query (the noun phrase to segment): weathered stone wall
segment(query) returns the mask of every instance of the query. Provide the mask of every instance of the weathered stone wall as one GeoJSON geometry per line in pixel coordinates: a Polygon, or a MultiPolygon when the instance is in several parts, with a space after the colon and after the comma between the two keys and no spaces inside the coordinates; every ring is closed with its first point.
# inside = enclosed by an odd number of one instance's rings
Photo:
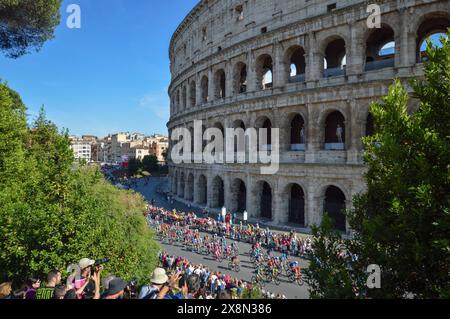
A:
{"type": "Polygon", "coordinates": [[[221,178],[224,184],[226,208],[237,209],[237,178],[244,182],[247,190],[246,206],[250,216],[258,217],[260,213],[261,181],[266,181],[272,189],[272,221],[283,225],[289,221],[289,186],[294,183],[302,187],[305,199],[305,227],[320,223],[327,187],[336,186],[344,193],[347,207],[351,205],[351,197],[364,190],[362,152],[361,138],[365,136],[370,102],[379,99],[386,94],[393,78],[398,77],[407,85],[409,78],[423,76],[423,68],[418,49],[424,36],[443,28],[450,20],[450,0],[379,0],[375,1],[351,0],[344,1],[294,0],[220,0],[216,1],[201,1],[184,20],[173,36],[170,48],[172,80],[169,90],[171,101],[171,118],[168,124],[169,132],[178,127],[192,128],[194,120],[203,120],[205,127],[221,126],[225,128],[235,127],[241,121],[246,128],[257,127],[262,118],[268,118],[274,128],[280,128],[281,165],[278,174],[271,176],[262,176],[257,164],[231,164],[217,165],[195,164],[170,165],[171,189],[176,194],[199,204],[206,200],[209,206],[217,206],[217,187],[212,187],[216,178],[221,178]],[[327,150],[325,143],[325,128],[328,116],[336,110],[344,117],[345,133],[345,146],[343,150],[327,150]],[[299,113],[304,121],[306,143],[304,151],[291,151],[291,120],[299,113]],[[393,33],[395,52],[390,58],[371,64],[368,55],[380,51],[380,39],[389,32],[393,33]],[[367,24],[367,6],[372,3],[379,4],[382,12],[381,19],[383,29],[368,29],[367,24]],[[302,49],[304,70],[296,77],[290,77],[291,57],[302,49]],[[346,68],[333,70],[331,76],[324,71],[325,57],[330,61],[343,58],[342,54],[346,57],[346,68]],[[261,79],[266,58],[271,58],[272,84],[262,89],[261,79]],[[335,40],[344,41],[344,53],[338,53],[332,46],[335,40]],[[245,90],[241,92],[240,73],[242,67],[246,68],[245,90]],[[329,11],[327,6],[336,3],[336,10],[329,11]],[[220,83],[222,70],[225,75],[225,85],[220,83]]]}

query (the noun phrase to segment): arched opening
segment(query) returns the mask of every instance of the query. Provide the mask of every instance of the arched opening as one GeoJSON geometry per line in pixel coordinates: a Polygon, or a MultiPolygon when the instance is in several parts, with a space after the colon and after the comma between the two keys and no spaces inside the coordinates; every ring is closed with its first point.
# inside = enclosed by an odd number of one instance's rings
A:
{"type": "Polygon", "coordinates": [[[325,150],[345,150],[345,118],[339,111],[335,111],[327,116],[325,123],[325,150]]]}
{"type": "Polygon", "coordinates": [[[272,124],[269,118],[265,117],[260,117],[256,122],[256,127],[258,130],[258,137],[259,141],[258,146],[258,150],[267,151],[271,151],[272,149],[272,142],[271,138],[272,130],[272,124]],[[265,130],[265,135],[264,133],[265,130]]]}
{"type": "Polygon", "coordinates": [[[207,103],[209,99],[208,93],[209,89],[209,82],[208,77],[204,76],[203,75],[201,82],[201,91],[202,103],[207,103]]]}
{"type": "Polygon", "coordinates": [[[223,69],[221,69],[217,71],[215,75],[215,96],[217,99],[221,99],[225,98],[226,94],[226,82],[225,73],[223,69]]]}
{"type": "Polygon", "coordinates": [[[204,175],[200,175],[198,179],[197,187],[198,189],[198,203],[202,205],[206,205],[207,203],[207,180],[205,176],[204,175]]]}
{"type": "Polygon", "coordinates": [[[273,87],[273,61],[271,56],[267,55],[261,55],[257,60],[257,80],[260,86],[260,89],[265,90],[273,87]]]}
{"type": "Polygon", "coordinates": [[[304,228],[305,222],[305,198],[304,193],[302,187],[297,184],[293,184],[290,191],[289,208],[289,222],[300,225],[304,228]]]}
{"type": "Polygon", "coordinates": [[[196,98],[196,85],[195,81],[192,81],[190,85],[190,107],[195,107],[197,103],[196,98]]]}
{"type": "Polygon", "coordinates": [[[366,122],[366,130],[365,135],[368,136],[373,136],[375,132],[374,124],[374,120],[372,115],[373,114],[369,113],[366,122]]]}
{"type": "Polygon", "coordinates": [[[194,145],[195,147],[194,143],[195,139],[194,133],[194,129],[193,127],[189,127],[189,129],[191,140],[191,154],[194,154],[195,150],[194,145]]]}
{"type": "Polygon", "coordinates": [[[384,25],[379,29],[375,29],[370,35],[367,39],[366,44],[366,59],[365,70],[368,71],[380,69],[390,67],[394,67],[395,63],[395,56],[396,46],[395,42],[394,31],[388,25],[384,25]]]}
{"type": "Polygon", "coordinates": [[[233,80],[234,86],[234,92],[235,94],[239,94],[247,92],[247,67],[245,63],[239,62],[235,65],[234,72],[233,80]]]}
{"type": "Polygon", "coordinates": [[[335,229],[340,230],[344,232],[346,231],[346,218],[344,214],[346,206],[345,203],[346,198],[343,192],[338,188],[334,186],[329,186],[326,191],[325,198],[324,211],[329,215],[332,220],[334,224],[335,229]]]}
{"type": "Polygon", "coordinates": [[[447,30],[450,26],[450,17],[445,13],[437,13],[422,22],[417,32],[417,62],[422,62],[427,59],[426,55],[427,41],[428,40],[435,46],[439,47],[443,46],[439,40],[441,36],[447,37],[447,30]]]}
{"type": "Polygon", "coordinates": [[[262,218],[266,218],[267,219],[272,220],[272,190],[270,186],[267,182],[263,182],[261,189],[260,200],[260,213],[262,218]]]}
{"type": "Polygon", "coordinates": [[[182,90],[182,108],[184,111],[187,107],[187,88],[184,86],[182,90]]]}
{"type": "Polygon", "coordinates": [[[246,209],[247,195],[247,191],[245,183],[240,179],[235,179],[232,183],[232,192],[231,192],[234,209],[239,213],[243,213],[246,209]]]}
{"type": "Polygon", "coordinates": [[[242,129],[244,135],[240,137],[237,133],[235,133],[234,138],[234,151],[235,153],[240,152],[245,152],[246,150],[246,142],[245,132],[246,128],[244,122],[241,120],[237,120],[233,122],[233,129],[242,129]]]}
{"type": "Polygon", "coordinates": [[[291,142],[291,150],[294,151],[304,151],[305,149],[305,145],[306,139],[304,123],[303,117],[299,114],[295,115],[291,122],[290,128],[291,142]]]}
{"type": "Polygon", "coordinates": [[[213,181],[212,195],[213,195],[211,207],[214,208],[222,208],[224,205],[224,183],[222,179],[218,176],[216,176],[213,181]]]}
{"type": "Polygon", "coordinates": [[[325,50],[324,59],[324,77],[331,77],[345,75],[346,59],[346,46],[345,41],[341,38],[337,38],[329,42],[325,50]]]}
{"type": "Polygon", "coordinates": [[[288,50],[289,76],[289,81],[292,83],[305,81],[306,64],[305,57],[305,50],[301,47],[297,46],[288,50]]]}
{"type": "Polygon", "coordinates": [[[188,177],[188,180],[187,185],[188,183],[186,198],[187,200],[191,201],[193,200],[194,184],[194,176],[191,172],[188,177]]]}
{"type": "Polygon", "coordinates": [[[178,195],[180,198],[184,198],[185,194],[185,177],[184,173],[181,173],[180,182],[180,189],[178,191],[178,195]]]}
{"type": "Polygon", "coordinates": [[[177,195],[178,193],[178,171],[175,175],[174,180],[173,178],[172,190],[172,194],[177,195]]]}

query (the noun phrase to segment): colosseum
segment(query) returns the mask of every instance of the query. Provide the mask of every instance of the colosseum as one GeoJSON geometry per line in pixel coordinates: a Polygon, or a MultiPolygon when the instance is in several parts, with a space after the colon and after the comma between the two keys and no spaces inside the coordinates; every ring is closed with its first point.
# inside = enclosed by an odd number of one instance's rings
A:
{"type": "MultiPolygon", "coordinates": [[[[250,220],[308,231],[312,225],[320,223],[324,210],[333,218],[337,228],[347,233],[351,231],[341,209],[351,207],[353,195],[365,190],[362,137],[373,133],[373,121],[369,111],[369,103],[387,94],[389,86],[396,77],[407,83],[410,78],[423,76],[423,67],[425,40],[446,30],[450,25],[450,0],[203,0],[195,6],[178,27],[170,42],[171,81],[169,95],[171,100],[169,134],[176,128],[184,127],[192,131],[195,120],[203,120],[203,129],[215,126],[224,132],[224,128],[266,128],[269,132],[274,128],[280,128],[280,169],[275,175],[261,175],[259,163],[210,164],[186,162],[179,165],[170,160],[169,188],[177,199],[199,207],[207,207],[212,210],[224,207],[233,212],[247,211],[250,220]],[[376,25],[376,8],[380,9],[380,24],[376,25]]],[[[269,152],[271,144],[270,138],[266,143],[269,152]]]]}

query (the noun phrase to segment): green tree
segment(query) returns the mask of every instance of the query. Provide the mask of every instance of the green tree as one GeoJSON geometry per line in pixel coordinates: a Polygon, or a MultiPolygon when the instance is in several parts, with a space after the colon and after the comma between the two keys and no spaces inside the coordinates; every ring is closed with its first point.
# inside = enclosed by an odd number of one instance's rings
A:
{"type": "Polygon", "coordinates": [[[18,95],[2,84],[0,90],[0,281],[13,280],[16,285],[20,285],[29,275],[44,278],[46,273],[53,268],[65,269],[70,264],[75,263],[83,257],[96,258],[110,257],[111,261],[106,267],[106,271],[127,279],[135,278],[145,283],[150,273],[156,267],[158,247],[144,217],[146,210],[146,203],[142,196],[117,189],[105,181],[99,169],[75,164],[67,132],[59,132],[57,127],[46,119],[43,109],[33,125],[28,129],[26,123],[25,109],[18,95]]]}
{"type": "Polygon", "coordinates": [[[0,0],[0,49],[4,51],[7,57],[17,58],[29,52],[30,48],[40,49],[45,41],[54,38],[54,30],[60,21],[60,15],[59,10],[61,6],[61,0],[0,0]]]}
{"type": "Polygon", "coordinates": [[[368,171],[365,177],[367,184],[367,192],[354,198],[354,209],[347,212],[348,221],[354,233],[352,240],[345,243],[344,249],[356,254],[359,258],[345,269],[342,263],[349,263],[349,256],[336,259],[333,252],[322,249],[324,245],[337,245],[342,238],[330,234],[326,221],[317,231],[314,246],[319,248],[314,254],[308,281],[311,287],[311,294],[320,297],[355,297],[347,283],[349,277],[359,295],[380,298],[446,298],[450,296],[448,283],[449,257],[450,247],[448,235],[450,228],[450,45],[448,37],[441,39],[441,49],[429,43],[427,51],[428,60],[425,64],[425,79],[412,81],[413,96],[419,103],[417,110],[410,116],[407,110],[410,98],[398,79],[380,103],[372,103],[370,110],[375,120],[375,135],[364,139],[365,149],[365,160],[368,166],[368,171]],[[366,289],[365,271],[371,263],[381,266],[381,289],[366,289]],[[335,287],[341,287],[337,295],[335,287]],[[328,279],[323,278],[328,273],[328,279]]]}
{"type": "Polygon", "coordinates": [[[142,163],[139,159],[133,158],[131,158],[128,163],[128,174],[131,176],[133,176],[137,174],[139,170],[141,170],[143,167],[142,163]]]}
{"type": "Polygon", "coordinates": [[[149,172],[157,172],[159,167],[157,157],[153,155],[148,155],[150,156],[145,156],[142,161],[143,169],[149,172]]]}

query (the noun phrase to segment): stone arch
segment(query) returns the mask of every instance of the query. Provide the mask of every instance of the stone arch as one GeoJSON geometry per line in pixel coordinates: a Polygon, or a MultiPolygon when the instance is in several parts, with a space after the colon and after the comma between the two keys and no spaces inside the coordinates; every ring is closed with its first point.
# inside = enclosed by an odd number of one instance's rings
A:
{"type": "Polygon", "coordinates": [[[219,176],[217,176],[213,179],[212,184],[212,196],[211,207],[214,208],[220,208],[224,207],[225,203],[224,196],[225,195],[224,182],[222,178],[219,176]]]}
{"type": "Polygon", "coordinates": [[[421,62],[426,59],[426,55],[424,51],[424,41],[434,35],[438,35],[442,33],[446,34],[447,30],[450,26],[450,13],[438,11],[438,12],[427,13],[421,17],[418,21],[416,32],[416,58],[417,62],[421,62]]]}
{"type": "Polygon", "coordinates": [[[234,94],[239,94],[248,92],[247,91],[247,66],[246,64],[242,62],[237,62],[234,68],[233,75],[233,86],[234,94]]]}
{"type": "Polygon", "coordinates": [[[216,71],[214,79],[215,98],[218,99],[224,99],[226,96],[226,77],[224,69],[220,69],[216,71]]]}
{"type": "MultiPolygon", "coordinates": [[[[260,144],[263,146],[263,150],[271,150],[272,141],[271,138],[271,131],[273,126],[272,121],[269,117],[265,116],[260,116],[255,122],[255,128],[259,130],[260,129],[266,129],[267,137],[266,142],[263,141],[265,140],[260,140],[258,144],[258,148],[260,144]],[[269,148],[267,149],[264,148],[269,148]]],[[[259,141],[259,137],[258,135],[258,139],[259,141]]],[[[259,131],[258,134],[259,136],[259,131]]]]}
{"type": "Polygon", "coordinates": [[[325,190],[323,207],[323,211],[329,215],[333,222],[335,228],[341,231],[345,232],[347,229],[346,222],[346,218],[344,212],[346,208],[346,198],[345,193],[338,187],[333,185],[329,185],[325,190]]]}
{"type": "Polygon", "coordinates": [[[394,67],[395,63],[395,57],[397,49],[396,38],[395,34],[394,29],[387,24],[382,24],[381,28],[373,30],[367,37],[365,42],[366,50],[365,70],[368,71],[380,69],[390,67],[394,67]]]}
{"type": "Polygon", "coordinates": [[[320,114],[318,123],[321,128],[319,135],[321,143],[324,143],[324,149],[335,150],[344,150],[346,141],[349,137],[347,133],[348,130],[346,126],[347,123],[346,118],[345,111],[340,108],[332,108],[324,111],[320,114]],[[341,125],[342,131],[342,142],[344,143],[339,143],[337,136],[337,124],[341,125]],[[336,117],[329,117],[334,113],[339,113],[340,115],[336,117]],[[325,145],[328,144],[333,144],[337,143],[341,145],[325,145]],[[332,121],[326,121],[330,119],[332,121]]]}
{"type": "Polygon", "coordinates": [[[231,196],[234,207],[232,207],[233,210],[239,213],[243,213],[247,208],[247,188],[245,183],[242,179],[238,178],[236,178],[232,181],[231,186],[231,196]]]}
{"type": "Polygon", "coordinates": [[[286,186],[283,194],[288,203],[287,208],[288,222],[290,223],[299,225],[303,227],[306,225],[306,220],[305,195],[304,188],[298,183],[291,183],[286,186]]]}
{"type": "Polygon", "coordinates": [[[285,79],[292,83],[297,82],[301,82],[305,81],[306,66],[306,62],[305,55],[306,53],[303,47],[298,45],[296,45],[287,49],[285,56],[285,68],[286,72],[285,79]]]}
{"type": "Polygon", "coordinates": [[[269,220],[273,220],[273,188],[270,183],[264,180],[260,180],[255,184],[256,200],[256,210],[259,214],[258,217],[263,218],[269,220]]]}
{"type": "Polygon", "coordinates": [[[186,86],[183,86],[182,91],[182,108],[184,111],[187,107],[187,90],[186,86]]]}
{"type": "Polygon", "coordinates": [[[273,61],[272,57],[268,54],[263,54],[257,58],[256,63],[256,68],[257,82],[259,87],[258,88],[262,90],[273,88],[273,73],[274,75],[273,61]]]}
{"type": "Polygon", "coordinates": [[[366,119],[365,132],[365,136],[371,136],[375,134],[375,128],[373,115],[369,112],[366,119]]]}
{"type": "Polygon", "coordinates": [[[201,80],[201,102],[203,103],[207,103],[209,100],[209,80],[207,76],[205,75],[204,75],[201,80]]]}
{"type": "Polygon", "coordinates": [[[177,170],[176,170],[173,177],[172,190],[172,194],[177,195],[178,193],[178,175],[179,175],[177,170]]]}
{"type": "Polygon", "coordinates": [[[289,114],[288,119],[286,127],[288,131],[287,138],[289,139],[288,145],[290,150],[295,151],[304,151],[305,149],[307,129],[306,128],[306,124],[303,115],[298,112],[289,114]]]}
{"type": "Polygon", "coordinates": [[[184,198],[185,194],[185,173],[183,172],[181,172],[180,177],[180,185],[178,191],[178,195],[180,198],[184,198]]]}
{"type": "Polygon", "coordinates": [[[325,39],[322,44],[321,49],[324,59],[319,62],[322,64],[322,68],[324,71],[324,77],[331,77],[336,76],[345,75],[346,58],[347,58],[346,42],[345,38],[339,35],[334,35],[325,39]]]}
{"type": "Polygon", "coordinates": [[[208,184],[206,176],[204,174],[200,174],[198,177],[196,185],[196,193],[197,203],[201,205],[207,205],[207,192],[208,184]]]}
{"type": "Polygon", "coordinates": [[[196,83],[195,81],[191,81],[190,86],[190,107],[195,107],[197,104],[197,95],[196,97],[197,92],[196,83]]]}
{"type": "Polygon", "coordinates": [[[194,189],[194,174],[192,173],[191,172],[188,176],[187,182],[186,195],[186,199],[189,201],[193,201],[194,189]]]}
{"type": "Polygon", "coordinates": [[[242,129],[244,132],[244,137],[241,142],[241,144],[240,146],[238,142],[238,138],[239,138],[237,134],[235,134],[234,139],[234,151],[235,153],[240,152],[245,152],[246,150],[246,143],[248,142],[248,138],[246,137],[245,136],[245,132],[246,128],[245,124],[243,120],[238,119],[238,120],[233,121],[232,126],[233,129],[242,129]],[[242,144],[243,142],[244,144],[243,146],[242,144]]]}

